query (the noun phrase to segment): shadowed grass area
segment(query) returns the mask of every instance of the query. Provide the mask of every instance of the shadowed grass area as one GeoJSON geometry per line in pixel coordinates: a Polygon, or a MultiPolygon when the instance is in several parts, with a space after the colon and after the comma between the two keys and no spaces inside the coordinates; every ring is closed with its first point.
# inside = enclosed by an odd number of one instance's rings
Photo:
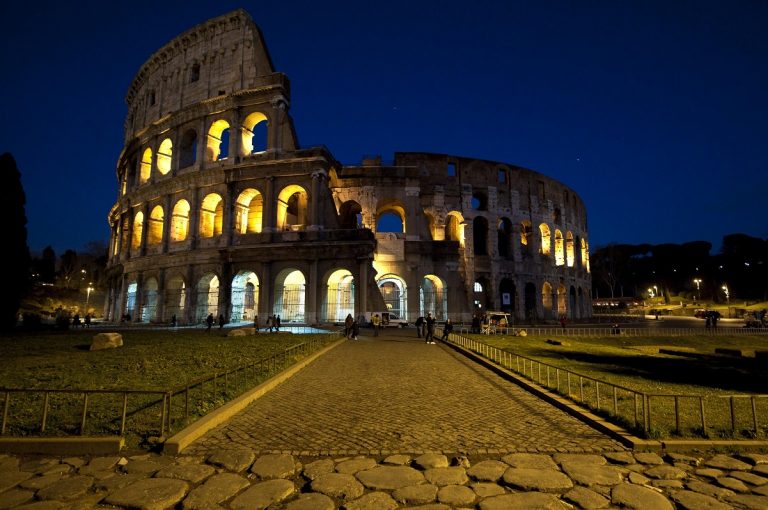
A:
{"type": "MultiPolygon", "coordinates": [[[[551,345],[544,336],[517,337],[497,335],[470,335],[475,339],[506,351],[645,394],[695,395],[703,397],[706,427],[702,426],[700,400],[695,398],[678,398],[677,417],[674,397],[653,397],[652,436],[669,436],[679,426],[679,435],[743,436],[747,437],[764,436],[768,425],[768,399],[739,398],[734,402],[734,417],[731,416],[730,401],[726,396],[734,394],[768,394],[768,370],[765,359],[756,359],[753,352],[768,349],[768,337],[760,335],[738,335],[726,336],[696,335],[676,337],[653,336],[628,338],[618,335],[590,338],[583,337],[557,338],[565,345],[551,345]],[[714,353],[717,348],[739,349],[744,353],[743,357],[725,356],[714,353]]],[[[577,397],[592,407],[612,414],[615,410],[628,422],[634,425],[635,407],[642,406],[631,393],[618,391],[614,401],[613,389],[606,385],[600,391],[592,381],[578,381],[572,378],[566,391],[564,380],[558,391],[577,397]]],[[[546,375],[546,367],[541,379],[554,378],[555,374],[546,375]]],[[[539,377],[538,366],[532,375],[534,379],[539,377]]]]}
{"type": "MultiPolygon", "coordinates": [[[[126,433],[129,444],[136,445],[150,437],[161,435],[163,422],[172,424],[175,430],[214,409],[309,354],[306,349],[293,351],[287,357],[281,354],[290,347],[317,339],[313,350],[329,343],[338,337],[326,334],[261,333],[249,336],[227,337],[217,331],[209,333],[190,329],[168,330],[123,330],[123,347],[96,351],[88,350],[96,330],[25,334],[0,338],[0,388],[21,388],[55,390],[150,390],[164,392],[186,386],[188,382],[218,374],[217,380],[191,386],[189,391],[170,396],[167,412],[162,408],[163,394],[143,395],[131,394],[127,401],[126,433]],[[252,365],[247,370],[229,371],[244,365],[252,365]],[[252,364],[271,357],[269,362],[252,364]]],[[[49,393],[47,407],[44,392],[24,393],[11,392],[7,429],[13,435],[36,435],[41,433],[43,409],[47,409],[45,435],[80,434],[85,396],[81,393],[49,393]]],[[[123,403],[123,393],[88,395],[85,434],[119,434],[123,403]]],[[[6,397],[3,393],[0,397],[4,406],[6,397]]]]}

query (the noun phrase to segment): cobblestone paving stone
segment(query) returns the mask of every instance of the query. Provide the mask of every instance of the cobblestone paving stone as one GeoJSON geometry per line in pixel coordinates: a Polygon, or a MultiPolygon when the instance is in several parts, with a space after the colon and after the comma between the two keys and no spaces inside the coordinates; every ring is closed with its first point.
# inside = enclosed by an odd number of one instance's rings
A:
{"type": "Polygon", "coordinates": [[[347,341],[250,406],[244,411],[191,446],[187,451],[202,454],[225,449],[246,447],[257,452],[289,452],[293,454],[362,454],[440,452],[477,454],[518,452],[593,451],[597,452],[621,450],[621,446],[601,433],[447,348],[439,345],[428,345],[416,338],[412,330],[403,330],[373,339],[347,341]]]}

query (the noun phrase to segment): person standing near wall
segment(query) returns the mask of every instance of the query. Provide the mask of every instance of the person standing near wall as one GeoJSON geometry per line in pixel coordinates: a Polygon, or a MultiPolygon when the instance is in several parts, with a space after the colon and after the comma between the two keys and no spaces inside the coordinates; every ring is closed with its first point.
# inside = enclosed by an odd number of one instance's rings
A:
{"type": "Polygon", "coordinates": [[[206,332],[210,332],[211,329],[214,322],[214,318],[212,313],[210,313],[206,319],[206,323],[207,327],[206,328],[206,332]]]}
{"type": "Polygon", "coordinates": [[[435,320],[431,313],[428,313],[425,322],[425,326],[426,330],[424,335],[426,343],[431,344],[437,344],[434,340],[435,326],[435,320]]]}
{"type": "Polygon", "coordinates": [[[374,337],[378,337],[378,332],[380,325],[381,319],[378,313],[376,313],[372,318],[372,323],[373,327],[374,337]]]}

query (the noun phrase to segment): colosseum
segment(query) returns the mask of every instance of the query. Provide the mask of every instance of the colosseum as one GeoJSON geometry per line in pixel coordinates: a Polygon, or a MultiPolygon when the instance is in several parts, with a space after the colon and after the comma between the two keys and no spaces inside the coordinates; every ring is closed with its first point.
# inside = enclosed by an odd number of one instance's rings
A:
{"type": "Polygon", "coordinates": [[[572,189],[539,173],[510,164],[432,153],[395,153],[393,164],[383,164],[381,157],[364,158],[358,165],[343,165],[324,147],[300,147],[290,113],[289,78],[275,70],[258,28],[245,10],[237,10],[193,27],[162,47],[140,68],[126,95],[125,143],[117,164],[118,197],[108,216],[111,232],[109,251],[110,288],[105,309],[106,319],[168,323],[174,315],[180,324],[200,323],[210,313],[236,323],[279,314],[284,323],[323,324],[382,310],[409,321],[430,311],[436,318],[465,322],[486,310],[506,310],[518,321],[543,321],[564,316],[577,319],[591,315],[589,260],[586,208],[572,189]]]}

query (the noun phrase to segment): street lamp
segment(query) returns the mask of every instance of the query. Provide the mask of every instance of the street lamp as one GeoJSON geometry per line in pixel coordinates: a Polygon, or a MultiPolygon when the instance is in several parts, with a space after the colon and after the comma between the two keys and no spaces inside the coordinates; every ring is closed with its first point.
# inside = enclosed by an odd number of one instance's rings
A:
{"type": "Polygon", "coordinates": [[[725,284],[722,286],[722,290],[724,291],[726,298],[728,306],[729,304],[729,290],[727,284],[725,284]]]}
{"type": "Polygon", "coordinates": [[[89,283],[89,285],[87,288],[87,294],[85,308],[85,313],[88,314],[88,308],[90,293],[95,289],[91,286],[92,284],[93,283],[89,283]]]}
{"type": "Polygon", "coordinates": [[[692,281],[696,284],[697,290],[697,299],[700,300],[700,284],[702,281],[701,279],[697,278],[692,281]]]}
{"type": "Polygon", "coordinates": [[[655,296],[653,289],[654,288],[647,288],[648,292],[651,298],[654,298],[655,296]]]}
{"type": "Polygon", "coordinates": [[[654,296],[658,296],[659,294],[658,289],[656,285],[653,286],[655,293],[654,291],[654,296]]]}

